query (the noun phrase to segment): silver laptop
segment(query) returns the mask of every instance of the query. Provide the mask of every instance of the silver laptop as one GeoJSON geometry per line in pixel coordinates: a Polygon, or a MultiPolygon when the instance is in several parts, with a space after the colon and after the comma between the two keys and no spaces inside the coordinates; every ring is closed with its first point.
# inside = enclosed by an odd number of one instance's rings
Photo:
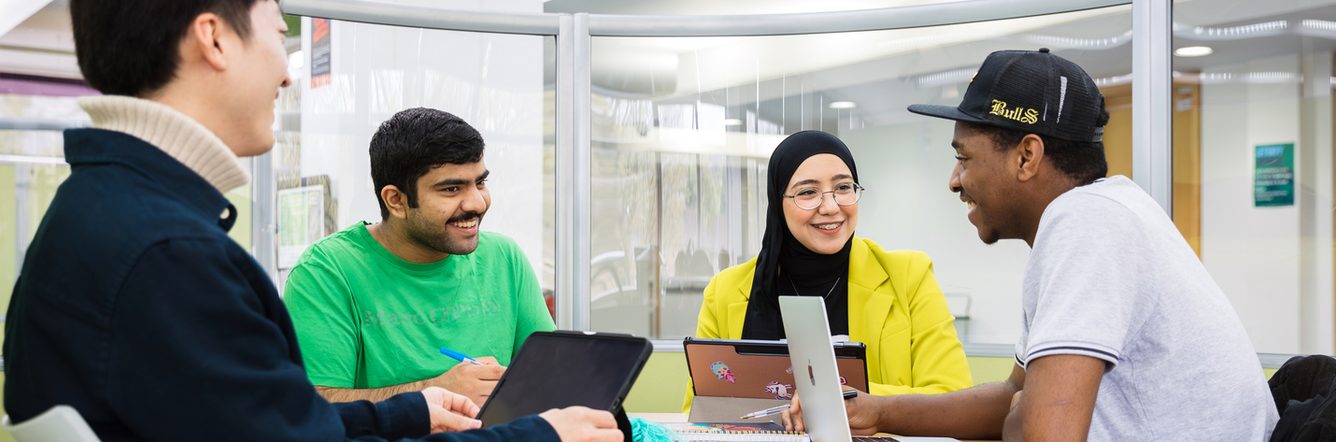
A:
{"type": "Polygon", "coordinates": [[[823,297],[780,296],[779,301],[790,354],[797,394],[801,399],[805,429],[812,442],[881,441],[923,442],[936,441],[956,441],[950,438],[917,437],[861,436],[856,439],[852,438],[838,376],[835,357],[823,297]]]}

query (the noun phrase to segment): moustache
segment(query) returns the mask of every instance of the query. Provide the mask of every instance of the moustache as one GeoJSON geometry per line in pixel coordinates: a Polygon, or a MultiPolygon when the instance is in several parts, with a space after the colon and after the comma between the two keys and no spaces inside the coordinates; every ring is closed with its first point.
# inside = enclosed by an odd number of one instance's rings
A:
{"type": "Polygon", "coordinates": [[[482,212],[469,211],[459,215],[450,218],[445,222],[450,223],[458,222],[474,218],[481,218],[483,214],[482,212]]]}

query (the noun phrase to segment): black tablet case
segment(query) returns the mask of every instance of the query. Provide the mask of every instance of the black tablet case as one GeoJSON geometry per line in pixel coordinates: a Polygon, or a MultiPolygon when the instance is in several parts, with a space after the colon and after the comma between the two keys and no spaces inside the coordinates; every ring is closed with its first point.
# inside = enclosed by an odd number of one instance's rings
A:
{"type": "Polygon", "coordinates": [[[621,334],[568,331],[536,332],[530,335],[517,353],[478,415],[484,426],[501,424],[523,416],[541,413],[550,409],[579,405],[609,411],[618,416],[619,425],[627,422],[621,407],[652,351],[652,344],[647,339],[621,334]]]}

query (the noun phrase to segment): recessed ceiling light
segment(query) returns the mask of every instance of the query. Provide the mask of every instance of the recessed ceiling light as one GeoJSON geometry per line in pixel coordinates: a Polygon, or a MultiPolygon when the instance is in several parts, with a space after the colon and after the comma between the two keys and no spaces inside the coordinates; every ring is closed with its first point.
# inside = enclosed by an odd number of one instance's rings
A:
{"type": "Polygon", "coordinates": [[[1206,46],[1189,46],[1185,47],[1182,47],[1175,50],[1175,55],[1182,57],[1199,57],[1209,55],[1213,53],[1213,48],[1206,46]]]}
{"type": "Polygon", "coordinates": [[[730,118],[723,120],[723,125],[727,127],[738,126],[742,125],[742,120],[734,118],[730,118]]]}
{"type": "Polygon", "coordinates": [[[832,109],[851,109],[856,107],[856,103],[851,101],[834,101],[827,106],[832,109]]]}

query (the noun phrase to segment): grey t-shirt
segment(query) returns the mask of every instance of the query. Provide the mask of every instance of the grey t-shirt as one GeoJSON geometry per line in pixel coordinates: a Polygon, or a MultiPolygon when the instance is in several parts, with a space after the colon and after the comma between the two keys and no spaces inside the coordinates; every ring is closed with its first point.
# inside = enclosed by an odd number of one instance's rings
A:
{"type": "Polygon", "coordinates": [[[1073,189],[1055,199],[1044,211],[1024,276],[1023,289],[1024,316],[1022,334],[1016,348],[1018,364],[1059,353],[1099,358],[1107,363],[1096,401],[1088,440],[1161,440],[1266,441],[1279,418],[1254,349],[1232,306],[1162,209],[1141,189],[1125,177],[1115,176],[1073,189]]]}

